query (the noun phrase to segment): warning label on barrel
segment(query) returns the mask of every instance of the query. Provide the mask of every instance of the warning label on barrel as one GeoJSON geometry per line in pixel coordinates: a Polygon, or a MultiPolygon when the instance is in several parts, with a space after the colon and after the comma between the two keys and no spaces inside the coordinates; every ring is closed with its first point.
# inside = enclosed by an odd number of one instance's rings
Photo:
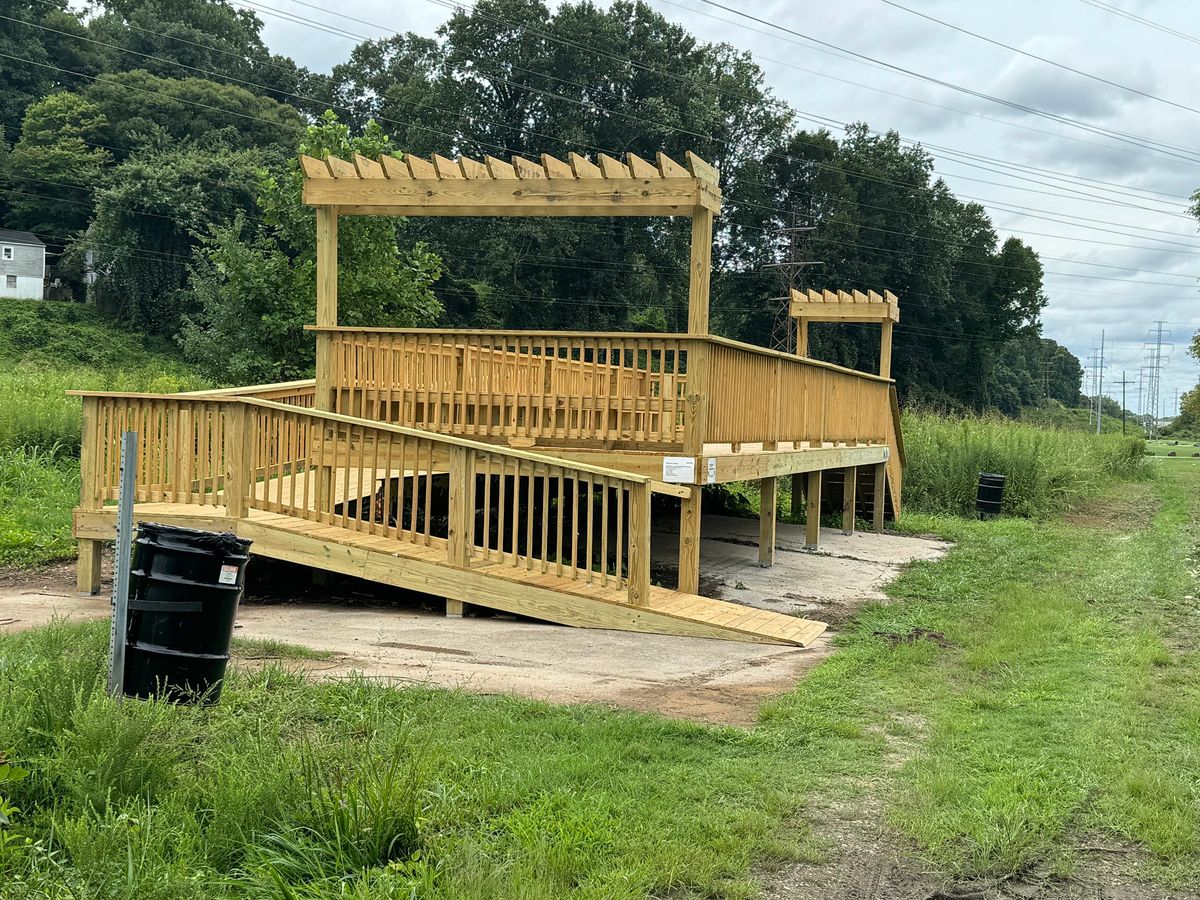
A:
{"type": "Polygon", "coordinates": [[[220,571],[218,581],[222,584],[231,585],[236,584],[237,580],[238,570],[236,566],[232,565],[222,565],[220,571]]]}

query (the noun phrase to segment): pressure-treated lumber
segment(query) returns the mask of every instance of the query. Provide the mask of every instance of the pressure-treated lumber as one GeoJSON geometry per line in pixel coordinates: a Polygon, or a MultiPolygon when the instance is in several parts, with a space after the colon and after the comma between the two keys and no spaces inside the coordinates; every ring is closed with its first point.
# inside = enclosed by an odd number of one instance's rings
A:
{"type": "Polygon", "coordinates": [[[80,593],[95,594],[99,592],[101,584],[102,541],[94,539],[84,538],[78,540],[77,589],[80,593]]]}
{"type": "Polygon", "coordinates": [[[884,530],[885,507],[887,476],[887,463],[878,463],[873,468],[872,527],[875,532],[880,533],[884,530]]]}
{"type": "Polygon", "coordinates": [[[808,475],[808,484],[806,494],[807,509],[806,514],[806,549],[813,550],[817,549],[819,545],[822,484],[822,470],[813,470],[808,475]]]}
{"type": "Polygon", "coordinates": [[[509,216],[691,216],[702,210],[711,213],[719,211],[721,201],[717,170],[689,152],[684,165],[659,152],[654,163],[630,153],[624,162],[599,153],[596,164],[573,152],[565,161],[545,153],[536,161],[515,155],[509,162],[488,155],[482,162],[468,158],[451,159],[435,153],[429,161],[409,154],[401,161],[386,155],[374,161],[356,154],[351,162],[333,156],[322,160],[301,156],[304,179],[303,198],[308,205],[341,207],[344,214],[509,216]]]}
{"type": "Polygon", "coordinates": [[[699,592],[702,502],[702,490],[697,486],[688,498],[681,499],[680,508],[678,566],[678,590],[683,593],[695,594],[699,592]]]}
{"type": "Polygon", "coordinates": [[[777,479],[773,476],[760,480],[759,550],[758,562],[761,567],[769,567],[774,565],[776,548],[776,517],[777,479]]]}
{"type": "Polygon", "coordinates": [[[852,534],[855,529],[855,519],[857,495],[858,468],[854,466],[850,466],[843,469],[843,498],[842,505],[843,533],[852,534]]]}
{"type": "MultiPolygon", "coordinates": [[[[548,576],[531,576],[524,570],[498,564],[475,566],[465,570],[449,566],[440,550],[416,545],[393,546],[380,538],[330,526],[304,522],[283,515],[251,510],[249,516],[232,523],[238,535],[253,540],[252,553],[445,597],[450,615],[471,604],[573,626],[766,643],[808,646],[826,630],[822,623],[651,586],[643,604],[629,604],[624,591],[548,576]]],[[[179,512],[181,505],[140,504],[135,511],[137,518],[195,527],[210,527],[214,523],[196,507],[184,507],[200,514],[191,516],[179,512]]],[[[77,512],[76,537],[94,534],[111,539],[115,530],[115,509],[77,512]]],[[[218,521],[227,529],[231,522],[220,509],[218,521]]]]}
{"type": "Polygon", "coordinates": [[[713,213],[711,209],[704,208],[695,210],[692,219],[690,254],[688,309],[688,333],[692,335],[707,335],[709,331],[709,318],[713,213]]]}

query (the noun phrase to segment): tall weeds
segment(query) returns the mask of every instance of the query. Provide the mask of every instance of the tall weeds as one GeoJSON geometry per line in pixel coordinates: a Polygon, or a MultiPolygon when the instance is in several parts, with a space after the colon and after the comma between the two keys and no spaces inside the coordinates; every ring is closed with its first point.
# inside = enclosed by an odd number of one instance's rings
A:
{"type": "Polygon", "coordinates": [[[1148,476],[1149,469],[1144,457],[1144,441],[1139,437],[1050,429],[1012,421],[975,418],[953,418],[924,413],[904,413],[903,429],[907,463],[904,474],[904,500],[906,508],[927,512],[972,515],[980,472],[1003,473],[1007,479],[1003,509],[1006,514],[1040,517],[1069,509],[1114,481],[1148,476]]]}

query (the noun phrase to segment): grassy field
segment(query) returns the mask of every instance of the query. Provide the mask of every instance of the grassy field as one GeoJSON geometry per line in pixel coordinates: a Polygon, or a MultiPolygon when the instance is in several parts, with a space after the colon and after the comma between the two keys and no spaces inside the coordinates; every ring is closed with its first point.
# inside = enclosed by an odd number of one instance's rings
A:
{"type": "Polygon", "coordinates": [[[889,840],[920,858],[919,866],[962,878],[1039,871],[1064,877],[1088,860],[1080,845],[1119,843],[1121,864],[1165,886],[1194,885],[1200,854],[1200,658],[1193,652],[1200,539],[1200,467],[1170,466],[1158,478],[1111,486],[1065,519],[984,521],[913,515],[907,525],[952,536],[958,545],[944,561],[917,564],[889,589],[894,602],[868,607],[839,639],[840,651],[767,709],[754,729],[715,728],[584,706],[567,707],[420,688],[390,689],[364,680],[317,684],[278,668],[234,676],[219,707],[196,710],[142,702],[113,703],[101,692],[104,626],[62,626],[0,639],[0,746],[29,776],[0,787],[17,811],[0,850],[0,897],[558,898],[749,897],[757,890],[751,867],[765,873],[782,860],[820,860],[828,854],[824,830],[810,831],[806,808],[842,809],[857,834],[861,808],[877,802],[889,840]]]}
{"type": "Polygon", "coordinates": [[[75,555],[70,535],[70,509],[78,499],[78,454],[81,424],[80,401],[65,392],[74,389],[168,392],[206,386],[176,360],[169,346],[151,344],[103,319],[90,307],[69,303],[0,299],[0,566],[38,564],[75,555]]]}

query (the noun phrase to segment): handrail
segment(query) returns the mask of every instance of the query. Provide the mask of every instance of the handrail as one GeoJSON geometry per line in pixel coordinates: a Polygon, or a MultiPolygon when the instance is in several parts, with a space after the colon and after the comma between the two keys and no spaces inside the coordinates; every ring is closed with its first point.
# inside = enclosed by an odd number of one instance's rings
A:
{"type": "Polygon", "coordinates": [[[399,435],[432,441],[444,444],[561,468],[568,468],[589,474],[618,479],[640,484],[653,485],[654,479],[644,475],[578,462],[565,460],[561,457],[448,435],[417,428],[412,428],[330,412],[311,409],[298,410],[291,406],[257,398],[241,397],[236,402],[249,405],[301,413],[308,416],[349,425],[367,427],[399,435]]]}
{"type": "Polygon", "coordinates": [[[309,378],[282,382],[241,387],[210,389],[182,392],[174,396],[200,397],[234,397],[258,393],[282,391],[292,389],[315,388],[315,378],[309,378]]]}
{"type": "Polygon", "coordinates": [[[577,339],[694,341],[707,342],[751,353],[852,375],[875,381],[894,383],[894,379],[811,358],[775,350],[712,334],[700,335],[672,332],[588,332],[553,330],[518,329],[406,328],[305,325],[305,330],[317,333],[353,333],[407,335],[460,335],[466,337],[481,337],[518,335],[531,338],[564,338],[577,339]]]}

